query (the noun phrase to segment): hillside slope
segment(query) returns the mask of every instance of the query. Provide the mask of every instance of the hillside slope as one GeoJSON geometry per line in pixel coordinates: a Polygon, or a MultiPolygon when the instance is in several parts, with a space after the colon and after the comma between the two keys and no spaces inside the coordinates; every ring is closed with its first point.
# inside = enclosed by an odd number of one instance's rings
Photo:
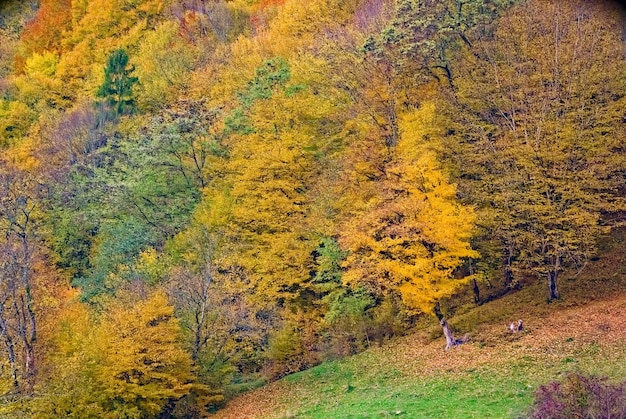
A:
{"type": "Polygon", "coordinates": [[[626,380],[626,261],[623,242],[617,242],[610,252],[591,264],[585,272],[564,284],[564,300],[549,305],[542,300],[545,293],[540,283],[531,285],[521,291],[457,316],[456,330],[471,333],[472,342],[450,351],[443,350],[445,343],[435,327],[422,330],[348,359],[329,363],[291,376],[233,400],[214,418],[353,417],[515,417],[524,414],[538,385],[561,377],[568,372],[575,371],[622,381],[626,380]],[[508,332],[506,324],[518,317],[524,318],[526,328],[520,333],[508,332]]]}

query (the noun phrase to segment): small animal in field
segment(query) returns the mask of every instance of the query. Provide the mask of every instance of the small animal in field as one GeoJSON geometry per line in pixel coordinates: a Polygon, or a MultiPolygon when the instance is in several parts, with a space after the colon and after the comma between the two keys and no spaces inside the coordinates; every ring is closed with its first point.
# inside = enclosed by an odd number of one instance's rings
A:
{"type": "Polygon", "coordinates": [[[523,322],[520,318],[517,323],[513,322],[509,325],[509,330],[512,332],[518,332],[522,330],[523,328],[523,322]]]}

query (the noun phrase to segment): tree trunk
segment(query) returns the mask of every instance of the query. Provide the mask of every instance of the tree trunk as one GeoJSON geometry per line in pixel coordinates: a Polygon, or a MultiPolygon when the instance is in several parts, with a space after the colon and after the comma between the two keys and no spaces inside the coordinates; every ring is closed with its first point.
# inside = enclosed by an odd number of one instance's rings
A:
{"type": "Polygon", "coordinates": [[[17,389],[19,384],[18,382],[16,362],[15,351],[14,344],[9,334],[2,333],[4,340],[6,348],[9,365],[11,372],[11,377],[14,390],[17,389]]]}
{"type": "Polygon", "coordinates": [[[439,302],[436,302],[434,309],[434,313],[438,319],[443,330],[443,332],[446,338],[446,350],[459,345],[467,342],[470,336],[466,335],[460,339],[455,339],[451,330],[441,310],[439,302]]]}
{"type": "Polygon", "coordinates": [[[560,297],[558,290],[557,282],[559,273],[561,269],[561,263],[560,256],[555,256],[551,267],[548,273],[549,300],[550,301],[561,298],[560,297]]]}
{"type": "Polygon", "coordinates": [[[451,347],[455,346],[455,340],[447,322],[444,317],[440,322],[441,325],[446,339],[446,350],[450,349],[451,347]]]}
{"type": "Polygon", "coordinates": [[[11,373],[12,382],[14,390],[17,390],[19,385],[18,380],[15,354],[13,342],[9,339],[6,339],[7,352],[11,373]]]}
{"type": "Polygon", "coordinates": [[[469,337],[466,335],[460,339],[455,339],[451,330],[445,318],[440,319],[440,325],[442,326],[444,334],[446,338],[446,350],[459,345],[466,343],[469,337]]]}
{"type": "Polygon", "coordinates": [[[557,282],[559,272],[555,269],[553,269],[549,271],[548,276],[549,296],[549,300],[551,301],[560,298],[560,295],[558,291],[557,282]]]}
{"type": "Polygon", "coordinates": [[[504,282],[503,284],[505,289],[511,288],[511,287],[514,282],[514,274],[512,268],[512,263],[514,256],[514,248],[512,244],[508,243],[508,240],[503,243],[504,247],[503,263],[504,269],[504,279],[503,277],[504,282]]]}
{"type": "Polygon", "coordinates": [[[35,348],[34,346],[37,338],[37,327],[35,314],[33,308],[33,301],[31,287],[31,276],[32,272],[31,259],[31,254],[25,233],[22,237],[22,247],[24,260],[21,267],[22,285],[25,293],[20,298],[20,311],[22,315],[22,325],[20,334],[24,345],[25,355],[25,368],[24,375],[26,383],[28,387],[28,391],[32,390],[33,383],[36,371],[35,348]]]}
{"type": "Polygon", "coordinates": [[[30,394],[33,392],[36,372],[36,366],[34,346],[32,345],[28,345],[25,350],[26,351],[25,368],[25,374],[23,386],[26,393],[30,394]]]}
{"type": "Polygon", "coordinates": [[[474,301],[476,305],[480,305],[480,289],[478,285],[478,283],[474,276],[475,272],[474,271],[473,262],[470,258],[469,263],[469,273],[472,278],[473,276],[472,283],[473,293],[474,297],[474,301]]]}
{"type": "Polygon", "coordinates": [[[480,290],[477,282],[476,279],[472,279],[472,283],[474,299],[475,304],[480,305],[480,290]]]}
{"type": "Polygon", "coordinates": [[[514,278],[513,273],[509,265],[505,265],[504,278],[504,284],[505,288],[510,288],[513,283],[514,278]]]}

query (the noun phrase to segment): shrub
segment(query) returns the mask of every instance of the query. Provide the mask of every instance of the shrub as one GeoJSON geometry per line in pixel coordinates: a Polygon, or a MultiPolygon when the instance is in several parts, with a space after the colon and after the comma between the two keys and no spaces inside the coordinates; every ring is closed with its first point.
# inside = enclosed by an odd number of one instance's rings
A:
{"type": "Polygon", "coordinates": [[[269,334],[269,346],[266,353],[267,361],[264,367],[264,374],[268,379],[273,380],[278,379],[286,375],[304,370],[320,363],[317,350],[315,346],[316,332],[316,325],[308,319],[300,319],[300,321],[296,321],[287,324],[281,329],[269,334]]]}
{"type": "Polygon", "coordinates": [[[571,373],[562,382],[554,381],[540,387],[535,394],[535,400],[531,414],[531,418],[551,419],[582,418],[626,418],[626,383],[613,385],[606,382],[606,378],[587,377],[577,373],[571,373]]]}

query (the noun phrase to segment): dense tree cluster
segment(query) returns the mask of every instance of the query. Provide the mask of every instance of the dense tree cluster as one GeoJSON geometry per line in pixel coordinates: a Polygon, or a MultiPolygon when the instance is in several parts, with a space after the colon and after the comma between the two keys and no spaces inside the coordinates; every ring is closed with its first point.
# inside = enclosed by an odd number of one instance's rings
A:
{"type": "Polygon", "coordinates": [[[558,283],[563,272],[576,273],[595,253],[596,241],[623,217],[626,177],[626,46],[623,35],[624,12],[612,2],[513,0],[321,0],[309,1],[60,0],[12,1],[0,3],[0,292],[1,389],[25,402],[6,406],[37,417],[200,417],[257,380],[272,379],[358,350],[408,329],[416,315],[441,314],[441,303],[473,282],[476,291],[488,284],[503,292],[532,279],[545,281],[548,299],[560,298],[558,283]]]}

